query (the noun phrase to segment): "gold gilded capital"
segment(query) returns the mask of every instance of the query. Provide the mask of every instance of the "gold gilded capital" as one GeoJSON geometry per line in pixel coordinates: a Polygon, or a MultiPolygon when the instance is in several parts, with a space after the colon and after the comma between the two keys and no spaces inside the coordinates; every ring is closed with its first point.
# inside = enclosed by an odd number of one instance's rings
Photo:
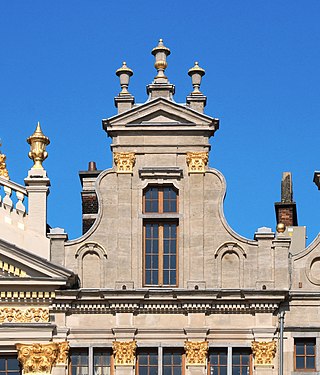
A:
{"type": "Polygon", "coordinates": [[[22,366],[24,375],[33,374],[51,374],[52,367],[57,359],[58,351],[58,343],[41,344],[37,343],[31,344],[20,344],[20,343],[15,345],[18,352],[18,359],[22,366]]]}
{"type": "Polygon", "coordinates": [[[117,173],[131,173],[133,172],[133,168],[135,161],[136,157],[134,152],[114,152],[114,161],[117,167],[117,173]]]}
{"type": "Polygon", "coordinates": [[[208,152],[187,152],[187,157],[186,159],[189,170],[189,173],[204,173],[205,171],[205,166],[207,165],[208,159],[208,152]]]}
{"type": "Polygon", "coordinates": [[[134,366],[135,364],[136,340],[132,340],[134,341],[122,342],[118,341],[114,341],[112,346],[115,359],[115,365],[118,366],[134,366]]]}
{"type": "Polygon", "coordinates": [[[206,366],[206,362],[208,350],[208,342],[206,341],[194,342],[186,340],[185,343],[184,347],[186,354],[186,365],[189,366],[206,366]]]}
{"type": "Polygon", "coordinates": [[[68,341],[58,342],[58,353],[56,361],[56,364],[63,364],[67,365],[68,361],[69,352],[70,346],[68,341]]]}
{"type": "Polygon", "coordinates": [[[252,350],[254,358],[254,362],[255,366],[271,366],[274,364],[272,363],[276,353],[276,342],[273,340],[269,342],[264,342],[252,341],[252,350]]]}
{"type": "Polygon", "coordinates": [[[44,135],[41,129],[39,121],[38,123],[35,131],[27,140],[27,141],[30,145],[30,151],[28,155],[30,159],[34,160],[34,165],[31,169],[43,169],[42,162],[47,158],[48,154],[46,150],[46,146],[50,144],[50,142],[49,138],[44,135]]]}

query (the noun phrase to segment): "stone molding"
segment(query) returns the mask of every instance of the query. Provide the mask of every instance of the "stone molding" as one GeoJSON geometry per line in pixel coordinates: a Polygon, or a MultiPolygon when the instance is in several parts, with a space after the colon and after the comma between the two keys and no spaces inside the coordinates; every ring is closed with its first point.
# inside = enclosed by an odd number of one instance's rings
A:
{"type": "Polygon", "coordinates": [[[275,356],[276,352],[276,342],[273,340],[269,342],[262,341],[260,342],[256,341],[252,341],[252,350],[254,358],[254,362],[255,366],[273,366],[273,360],[275,356]]]}
{"type": "Polygon", "coordinates": [[[86,303],[78,301],[79,302],[73,303],[60,301],[52,303],[52,311],[68,311],[73,313],[80,312],[92,313],[93,314],[102,312],[111,314],[120,313],[147,314],[157,314],[170,313],[174,314],[203,313],[209,314],[222,313],[240,313],[244,314],[265,313],[273,313],[279,308],[279,303],[262,301],[258,302],[236,302],[236,301],[220,303],[206,303],[202,302],[198,303],[157,303],[147,302],[137,303],[128,301],[121,303],[110,303],[104,302],[86,303]]]}
{"type": "Polygon", "coordinates": [[[187,156],[186,159],[188,167],[188,172],[191,173],[204,173],[205,171],[205,166],[207,165],[208,159],[208,152],[187,152],[187,156]]]}
{"type": "Polygon", "coordinates": [[[114,152],[114,161],[117,167],[117,173],[132,173],[133,171],[133,165],[134,167],[136,157],[134,152],[114,152]]]}
{"type": "Polygon", "coordinates": [[[187,340],[185,343],[184,348],[186,352],[186,365],[189,366],[206,366],[206,362],[208,350],[208,342],[206,341],[200,341],[194,342],[187,340]]]}
{"type": "Polygon", "coordinates": [[[114,341],[112,347],[115,360],[115,366],[134,366],[135,364],[136,340],[131,340],[133,341],[114,341]]]}
{"type": "Polygon", "coordinates": [[[0,310],[0,323],[49,323],[49,309],[47,308],[32,307],[24,309],[11,307],[2,307],[0,310]]]}

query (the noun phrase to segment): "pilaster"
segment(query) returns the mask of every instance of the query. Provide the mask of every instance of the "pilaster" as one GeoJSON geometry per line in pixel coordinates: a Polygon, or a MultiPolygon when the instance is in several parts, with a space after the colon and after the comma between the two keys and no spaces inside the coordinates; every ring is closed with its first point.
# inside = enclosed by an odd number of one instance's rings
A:
{"type": "Polygon", "coordinates": [[[44,169],[30,169],[28,175],[28,176],[25,180],[26,189],[28,196],[28,229],[29,229],[43,236],[46,236],[47,216],[47,197],[49,193],[50,180],[48,178],[44,169]]]}

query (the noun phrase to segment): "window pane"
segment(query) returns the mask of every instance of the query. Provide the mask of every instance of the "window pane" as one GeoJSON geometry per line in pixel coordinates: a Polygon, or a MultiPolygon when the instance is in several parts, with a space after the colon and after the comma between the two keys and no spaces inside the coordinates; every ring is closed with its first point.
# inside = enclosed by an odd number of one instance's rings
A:
{"type": "Polygon", "coordinates": [[[152,284],[158,284],[158,271],[154,271],[152,274],[152,284]]]}
{"type": "Polygon", "coordinates": [[[233,367],[232,370],[232,375],[241,375],[240,371],[240,367],[233,367]]]}
{"type": "Polygon", "coordinates": [[[171,363],[171,355],[169,354],[164,353],[163,358],[163,364],[166,365],[170,365],[171,363]]]}
{"type": "Polygon", "coordinates": [[[8,357],[7,362],[7,366],[8,370],[15,370],[19,369],[19,363],[17,358],[12,357],[8,357]]]}
{"type": "Polygon", "coordinates": [[[310,342],[311,343],[307,343],[306,346],[306,354],[309,355],[314,355],[315,353],[315,348],[314,344],[310,342]]]}
{"type": "Polygon", "coordinates": [[[148,375],[148,367],[146,366],[143,366],[139,367],[139,375],[148,375]]]}
{"type": "Polygon", "coordinates": [[[181,367],[179,367],[175,366],[173,369],[173,375],[181,375],[181,367]]]}
{"type": "Polygon", "coordinates": [[[6,370],[5,369],[5,358],[0,358],[0,371],[6,370]]]}
{"type": "Polygon", "coordinates": [[[227,354],[220,354],[220,364],[222,365],[226,365],[227,363],[227,354]]]}
{"type": "Polygon", "coordinates": [[[315,367],[315,357],[306,357],[306,368],[309,369],[314,369],[315,367]]]}
{"type": "Polygon", "coordinates": [[[232,363],[235,365],[239,365],[240,363],[240,355],[236,354],[237,355],[233,355],[232,358],[232,363]]]}
{"type": "Polygon", "coordinates": [[[150,360],[149,358],[150,365],[157,365],[158,363],[158,356],[155,352],[154,354],[150,354],[150,360]]]}
{"type": "MultiPolygon", "coordinates": [[[[227,375],[227,367],[220,367],[220,374],[218,375],[227,375]]],[[[219,373],[217,371],[215,375],[219,373]]]]}
{"type": "Polygon", "coordinates": [[[296,368],[299,369],[303,369],[304,367],[304,357],[296,357],[296,368]]]}
{"type": "Polygon", "coordinates": [[[173,354],[173,364],[177,365],[181,365],[182,363],[182,357],[180,353],[177,353],[173,354]]]}
{"type": "Polygon", "coordinates": [[[296,342],[296,354],[300,355],[304,355],[304,343],[302,342],[296,342]]]}

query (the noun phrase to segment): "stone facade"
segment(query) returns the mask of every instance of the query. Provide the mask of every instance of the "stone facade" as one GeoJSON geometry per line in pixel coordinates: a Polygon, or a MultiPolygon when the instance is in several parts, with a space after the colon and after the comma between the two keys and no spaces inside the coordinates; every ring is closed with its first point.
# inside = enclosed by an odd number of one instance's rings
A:
{"type": "MultiPolygon", "coordinates": [[[[164,74],[170,50],[161,41],[153,51],[157,76],[147,88],[149,98],[144,104],[134,104],[134,98],[128,91],[130,76],[134,73],[125,64],[117,71],[122,90],[114,100],[119,113],[102,121],[103,128],[112,139],[113,167],[99,172],[91,163],[88,171],[81,172],[83,215],[83,236],[71,241],[61,228],[55,228],[46,234],[46,200],[50,183],[39,159],[25,180],[26,188],[0,176],[0,184],[6,192],[0,203],[0,331],[1,363],[18,356],[24,373],[62,375],[73,374],[158,375],[251,374],[317,374],[320,370],[320,327],[319,323],[320,271],[320,236],[306,248],[304,232],[291,217],[291,222],[283,222],[288,204],[293,209],[291,176],[286,175],[282,195],[285,199],[276,204],[278,223],[276,234],[269,228],[259,228],[252,240],[241,237],[228,226],[223,213],[226,184],[222,174],[209,166],[210,139],[219,127],[219,120],[204,114],[206,98],[199,89],[204,71],[197,63],[189,70],[194,90],[183,105],[173,101],[174,87],[164,74]],[[16,205],[11,199],[12,191],[18,196],[16,205]],[[28,208],[22,201],[28,196],[28,208]]],[[[49,141],[42,141],[43,153],[49,141]]]]}

